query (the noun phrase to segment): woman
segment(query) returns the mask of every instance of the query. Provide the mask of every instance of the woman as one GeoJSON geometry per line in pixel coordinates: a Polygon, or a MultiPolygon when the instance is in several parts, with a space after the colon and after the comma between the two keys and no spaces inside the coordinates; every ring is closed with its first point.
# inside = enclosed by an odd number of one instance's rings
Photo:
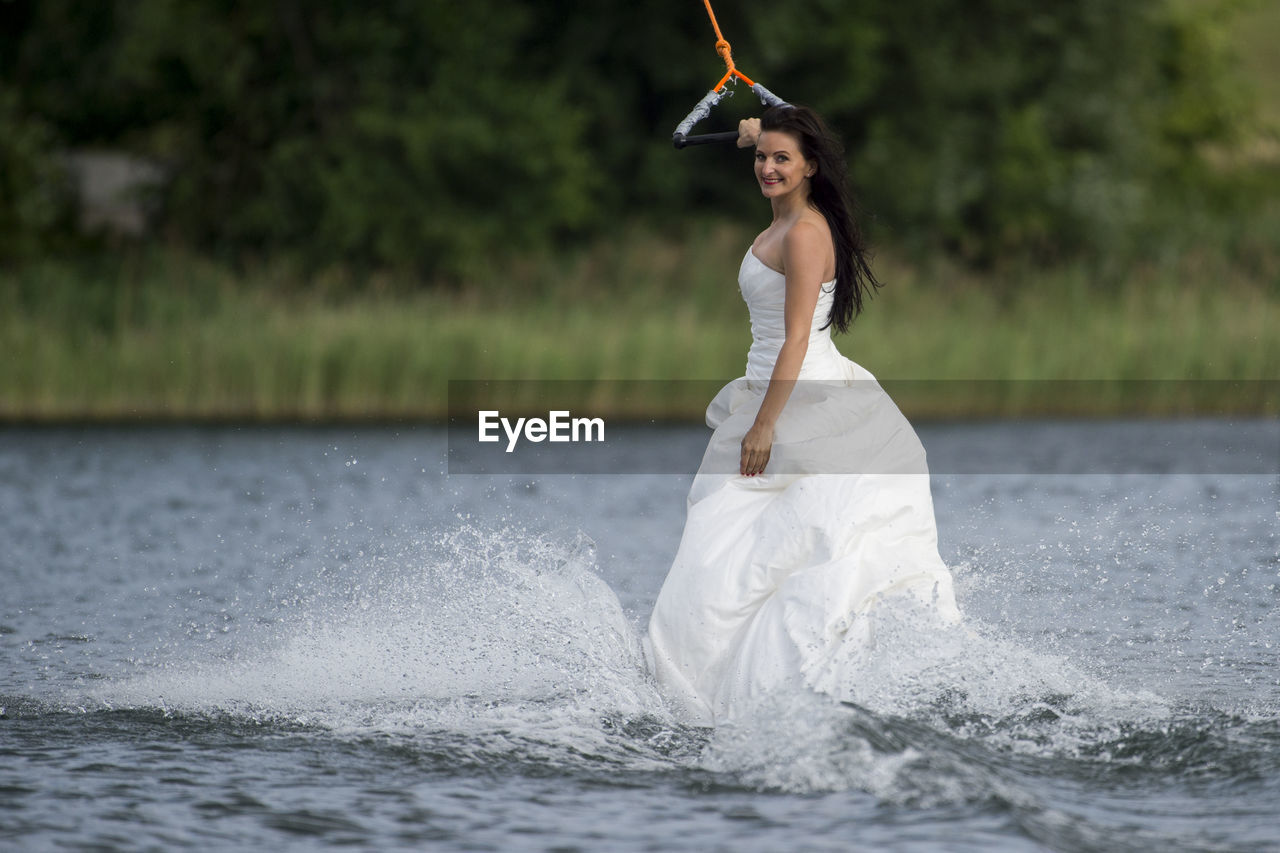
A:
{"type": "Polygon", "coordinates": [[[675,561],[655,605],[646,646],[660,688],[691,723],[711,725],[730,719],[771,690],[813,689],[841,698],[875,643],[869,615],[877,605],[922,608],[948,622],[958,621],[950,574],[939,558],[925,455],[912,429],[869,372],[842,356],[831,341],[832,326],[843,332],[862,309],[863,297],[876,287],[852,213],[841,147],[813,110],[778,106],[740,127],[739,146],[755,145],[755,178],[772,207],[772,221],[745,252],[738,283],[750,310],[753,340],[744,377],[725,386],[707,408],[707,422],[715,431],[689,494],[687,522],[675,561]]]}

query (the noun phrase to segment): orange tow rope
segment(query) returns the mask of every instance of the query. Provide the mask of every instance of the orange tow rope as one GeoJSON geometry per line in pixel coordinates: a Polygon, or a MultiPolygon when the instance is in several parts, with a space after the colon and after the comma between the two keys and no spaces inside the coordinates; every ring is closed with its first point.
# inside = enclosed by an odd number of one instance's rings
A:
{"type": "Polygon", "coordinates": [[[755,86],[753,81],[737,69],[732,58],[731,47],[730,43],[723,37],[709,0],[703,1],[717,40],[715,46],[717,52],[722,58],[725,63],[727,71],[717,84],[713,87],[713,91],[717,91],[724,87],[732,78],[736,77],[742,80],[749,86],[755,86]]]}
{"type": "Polygon", "coordinates": [[[677,126],[673,134],[673,144],[679,150],[691,145],[699,145],[711,143],[737,143],[738,133],[734,131],[695,135],[691,133],[694,126],[709,115],[711,110],[724,98],[734,93],[725,85],[738,79],[745,82],[765,106],[785,106],[785,102],[762,85],[753,81],[737,69],[734,63],[730,44],[722,35],[709,0],[703,1],[716,36],[716,50],[726,64],[726,73],[677,126]]]}

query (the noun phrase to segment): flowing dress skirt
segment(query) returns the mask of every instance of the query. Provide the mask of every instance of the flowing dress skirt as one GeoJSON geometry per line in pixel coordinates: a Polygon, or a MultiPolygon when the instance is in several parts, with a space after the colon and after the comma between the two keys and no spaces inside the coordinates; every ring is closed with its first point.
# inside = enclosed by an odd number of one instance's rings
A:
{"type": "Polygon", "coordinates": [[[741,439],[754,420],[768,383],[739,379],[726,385],[708,407],[707,419],[714,432],[688,497],[688,515],[678,552],[651,616],[646,648],[656,679],[671,702],[692,724],[711,725],[728,720],[762,694],[776,690],[812,689],[838,696],[852,662],[874,649],[874,633],[867,618],[872,609],[889,600],[923,608],[949,622],[959,621],[950,574],[939,554],[925,453],[912,427],[870,374],[842,356],[844,379],[798,382],[775,428],[775,440],[766,474],[750,478],[737,475],[741,439]]]}

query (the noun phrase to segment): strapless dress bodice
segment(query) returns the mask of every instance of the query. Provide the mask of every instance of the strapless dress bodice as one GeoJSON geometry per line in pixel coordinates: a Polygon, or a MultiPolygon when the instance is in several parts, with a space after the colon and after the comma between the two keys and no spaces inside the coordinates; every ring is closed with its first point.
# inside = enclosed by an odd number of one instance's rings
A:
{"type": "MultiPolygon", "coordinates": [[[[741,293],[748,307],[751,321],[752,343],[747,359],[746,378],[750,383],[767,382],[770,378],[785,336],[785,276],[762,262],[749,248],[741,263],[738,280],[741,293]]],[[[798,379],[846,380],[874,378],[870,374],[842,356],[832,340],[828,322],[835,291],[835,279],[822,284],[809,331],[809,343],[798,379]]]]}

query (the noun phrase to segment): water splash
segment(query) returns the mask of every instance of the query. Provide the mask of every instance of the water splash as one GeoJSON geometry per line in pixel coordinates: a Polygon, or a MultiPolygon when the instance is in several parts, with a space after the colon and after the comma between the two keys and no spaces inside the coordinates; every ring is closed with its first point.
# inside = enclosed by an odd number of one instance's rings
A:
{"type": "Polygon", "coordinates": [[[514,530],[487,531],[468,526],[412,548],[394,560],[378,559],[374,568],[358,570],[359,579],[333,583],[263,630],[233,637],[230,649],[218,656],[172,655],[143,672],[99,687],[92,697],[107,707],[160,708],[175,714],[218,714],[319,727],[345,735],[448,735],[463,753],[559,754],[569,750],[617,754],[611,721],[649,717],[667,721],[666,709],[646,673],[638,637],[612,590],[596,576],[594,546],[584,535],[568,545],[514,530]]]}
{"type": "Polygon", "coordinates": [[[1121,738],[1124,733],[1165,727],[1174,709],[1155,693],[1119,691],[1060,657],[1033,652],[974,623],[947,624],[904,602],[887,602],[871,614],[862,636],[873,638],[845,651],[839,678],[826,685],[826,694],[768,695],[715,732],[702,758],[705,768],[736,775],[756,787],[796,792],[862,789],[883,800],[919,805],[996,800],[1008,804],[1020,803],[1022,787],[1008,768],[1021,756],[1058,761],[1099,758],[1098,743],[1121,738]]]}
{"type": "MultiPolygon", "coordinates": [[[[577,774],[649,771],[711,773],[718,784],[792,792],[862,790],[883,801],[919,806],[978,802],[1034,814],[1041,806],[1028,799],[1024,762],[1052,762],[1059,772],[1097,773],[1099,767],[1138,766],[1187,748],[1204,729],[1152,692],[1118,690],[1060,656],[1035,652],[970,620],[958,626],[938,623],[918,608],[885,605],[870,615],[871,646],[850,647],[842,681],[828,685],[830,696],[804,692],[768,696],[713,732],[678,725],[645,670],[637,631],[610,588],[597,576],[594,548],[585,536],[567,544],[516,530],[463,527],[323,582],[316,593],[253,630],[243,630],[217,655],[174,654],[136,673],[95,687],[91,699],[109,708],[159,709],[174,715],[217,716],[314,728],[341,737],[391,737],[450,766],[555,768],[577,774]]],[[[1237,751],[1240,739],[1225,738],[1220,749],[1237,751]]]]}

